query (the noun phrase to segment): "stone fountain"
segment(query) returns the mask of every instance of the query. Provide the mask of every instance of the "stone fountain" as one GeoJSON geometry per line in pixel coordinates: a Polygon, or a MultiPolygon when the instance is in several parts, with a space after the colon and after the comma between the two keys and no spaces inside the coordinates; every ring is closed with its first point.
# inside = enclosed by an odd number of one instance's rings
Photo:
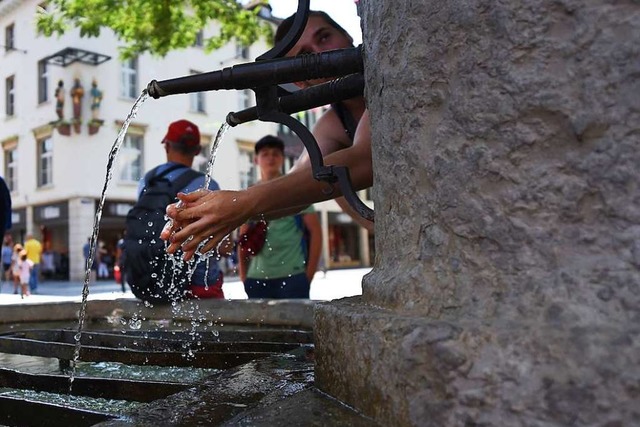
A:
{"type": "Polygon", "coordinates": [[[366,93],[372,121],[376,220],[376,265],[363,282],[363,296],[320,305],[315,311],[316,383],[321,389],[386,425],[423,426],[621,426],[640,424],[640,345],[638,321],[640,310],[640,95],[640,5],[636,2],[589,1],[423,2],[382,0],[358,3],[364,24],[366,93]]]}
{"type": "MultiPolygon", "coordinates": [[[[433,426],[622,426],[639,424],[640,354],[638,315],[640,308],[640,160],[638,124],[640,120],[640,5],[636,2],[553,0],[492,2],[382,0],[358,3],[364,24],[366,93],[372,120],[376,216],[376,265],[363,282],[363,296],[315,305],[315,386],[370,418],[349,418],[345,425],[372,425],[433,426]]],[[[250,416],[241,422],[268,426],[275,418],[250,416]]],[[[175,414],[195,413],[201,394],[193,392],[191,407],[175,414]]]]}

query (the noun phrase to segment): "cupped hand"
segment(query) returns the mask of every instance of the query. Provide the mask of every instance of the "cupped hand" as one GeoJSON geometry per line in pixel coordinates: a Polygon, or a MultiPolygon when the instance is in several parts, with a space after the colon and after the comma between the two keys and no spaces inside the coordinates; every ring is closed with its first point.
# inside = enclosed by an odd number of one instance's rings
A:
{"type": "Polygon", "coordinates": [[[191,221],[180,221],[176,219],[177,212],[184,208],[187,200],[193,204],[197,204],[198,200],[207,194],[211,190],[199,189],[188,194],[184,193],[178,193],[179,200],[178,202],[168,205],[166,209],[166,214],[169,218],[162,231],[161,230],[160,238],[166,241],[170,240],[171,236],[177,231],[181,229],[191,221]]]}
{"type": "Polygon", "coordinates": [[[210,191],[206,190],[187,194],[178,193],[179,203],[168,206],[167,213],[173,223],[163,231],[161,237],[170,242],[167,252],[172,253],[181,248],[184,253],[184,260],[190,260],[197,250],[201,253],[205,253],[217,247],[221,240],[242,224],[250,217],[251,209],[251,202],[246,195],[246,191],[210,191]]]}

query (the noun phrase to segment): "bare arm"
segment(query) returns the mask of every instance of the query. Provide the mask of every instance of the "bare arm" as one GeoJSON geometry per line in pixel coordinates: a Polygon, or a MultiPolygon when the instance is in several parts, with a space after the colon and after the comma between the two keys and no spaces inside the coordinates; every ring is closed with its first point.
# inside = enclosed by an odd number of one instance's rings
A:
{"type": "MultiPolygon", "coordinates": [[[[314,127],[313,134],[316,139],[322,155],[325,156],[336,151],[344,149],[352,145],[350,140],[343,129],[343,125],[335,111],[332,109],[323,115],[318,121],[314,127]]],[[[366,220],[354,210],[344,197],[340,197],[335,200],[343,211],[349,215],[356,223],[369,230],[373,230],[373,222],[366,220]]],[[[293,170],[310,164],[309,156],[307,151],[304,151],[294,166],[293,170]]],[[[276,213],[284,217],[285,214],[276,213]]],[[[286,213],[291,215],[291,212],[286,213]]]]}
{"type": "MultiPolygon", "coordinates": [[[[335,185],[333,195],[325,194],[326,183],[316,181],[312,176],[310,167],[306,166],[294,171],[287,175],[241,191],[199,191],[188,194],[178,194],[179,199],[184,203],[183,207],[177,207],[175,203],[167,208],[167,213],[173,222],[163,230],[161,237],[171,241],[167,252],[174,253],[181,245],[185,253],[185,259],[190,259],[199,243],[211,236],[211,241],[202,249],[206,251],[215,247],[223,238],[249,218],[272,213],[296,206],[307,205],[341,195],[340,189],[335,185]]],[[[325,164],[342,165],[349,167],[354,189],[359,190],[372,185],[371,141],[368,113],[365,113],[360,122],[353,146],[328,155],[325,159],[325,164]]]]}
{"type": "MultiPolygon", "coordinates": [[[[312,133],[318,145],[318,147],[323,157],[337,151],[351,146],[352,142],[345,133],[339,118],[333,109],[324,113],[316,123],[313,128],[312,133]]],[[[295,170],[310,165],[310,159],[307,151],[305,150],[298,159],[292,170],[295,170]]]]}

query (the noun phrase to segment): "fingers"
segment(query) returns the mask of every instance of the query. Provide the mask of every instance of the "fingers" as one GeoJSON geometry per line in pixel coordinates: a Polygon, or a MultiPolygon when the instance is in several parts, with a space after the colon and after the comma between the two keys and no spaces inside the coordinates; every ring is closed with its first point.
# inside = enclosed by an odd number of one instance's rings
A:
{"type": "Polygon", "coordinates": [[[197,201],[203,197],[208,195],[212,191],[201,188],[197,190],[189,193],[183,193],[181,192],[177,194],[178,199],[186,205],[197,201]]]}
{"type": "Polygon", "coordinates": [[[211,238],[201,249],[200,247],[200,253],[204,254],[213,250],[216,249],[220,239],[211,238]]]}
{"type": "Polygon", "coordinates": [[[168,241],[171,236],[174,230],[173,229],[174,222],[170,219],[164,226],[159,237],[163,240],[168,241]]]}
{"type": "Polygon", "coordinates": [[[198,202],[203,196],[209,194],[204,190],[198,190],[191,193],[178,193],[179,202],[168,205],[166,209],[166,214],[170,219],[165,225],[160,236],[164,240],[169,240],[174,234],[182,229],[189,223],[201,217],[199,206],[201,206],[198,202]],[[194,204],[189,207],[189,203],[194,204]]]}
{"type": "Polygon", "coordinates": [[[169,242],[167,253],[174,253],[180,249],[183,251],[185,260],[192,258],[196,251],[203,253],[213,250],[219,245],[220,241],[234,229],[244,222],[244,210],[240,204],[235,204],[238,192],[201,190],[187,194],[178,193],[179,202],[168,206],[166,212],[171,221],[162,229],[161,237],[169,242]]]}
{"type": "Polygon", "coordinates": [[[198,253],[199,254],[205,254],[215,249],[219,243],[220,238],[216,238],[212,236],[209,236],[205,238],[199,237],[194,237],[181,245],[176,246],[181,248],[183,252],[183,257],[185,261],[189,260],[198,253]]]}
{"type": "Polygon", "coordinates": [[[226,234],[217,231],[217,227],[208,226],[206,219],[201,219],[173,232],[169,238],[170,244],[166,252],[173,253],[180,249],[186,254],[195,252],[201,245],[205,245],[199,251],[202,253],[216,248],[219,243],[226,234]]]}

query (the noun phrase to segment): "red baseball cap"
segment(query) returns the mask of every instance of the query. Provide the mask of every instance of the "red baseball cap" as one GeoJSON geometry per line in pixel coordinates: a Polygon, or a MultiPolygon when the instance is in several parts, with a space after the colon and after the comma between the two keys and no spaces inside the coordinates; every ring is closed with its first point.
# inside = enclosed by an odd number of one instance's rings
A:
{"type": "Polygon", "coordinates": [[[188,146],[195,146],[200,144],[200,133],[198,127],[193,123],[187,120],[179,120],[170,124],[167,133],[162,142],[168,141],[174,143],[184,144],[188,146]]]}

